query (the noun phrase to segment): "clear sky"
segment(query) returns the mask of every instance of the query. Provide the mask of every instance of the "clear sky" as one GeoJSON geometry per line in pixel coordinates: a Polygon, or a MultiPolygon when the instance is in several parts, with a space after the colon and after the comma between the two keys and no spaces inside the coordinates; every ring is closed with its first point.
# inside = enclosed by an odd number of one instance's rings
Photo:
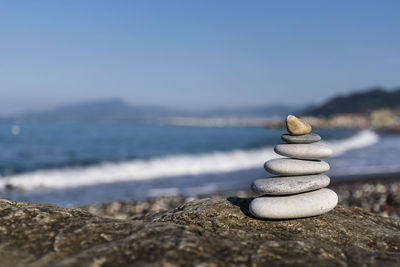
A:
{"type": "Polygon", "coordinates": [[[41,1],[0,0],[0,114],[51,107],[61,104],[93,99],[121,98],[134,104],[151,104],[205,109],[218,106],[247,106],[277,103],[316,103],[338,93],[344,93],[377,85],[393,88],[400,85],[400,1],[323,1],[236,1],[232,0],[164,1],[73,0],[41,1]]]}

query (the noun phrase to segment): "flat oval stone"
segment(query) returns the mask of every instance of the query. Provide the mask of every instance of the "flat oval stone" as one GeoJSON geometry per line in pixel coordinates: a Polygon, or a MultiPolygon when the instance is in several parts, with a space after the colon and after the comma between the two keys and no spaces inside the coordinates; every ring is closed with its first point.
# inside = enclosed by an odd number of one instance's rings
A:
{"type": "Polygon", "coordinates": [[[306,192],[322,188],[328,186],[330,182],[330,178],[326,175],[322,174],[316,175],[298,176],[280,177],[276,177],[260,179],[255,180],[250,188],[256,193],[271,195],[286,195],[299,193],[306,192]]]}
{"type": "Polygon", "coordinates": [[[279,144],[275,146],[275,152],[280,155],[292,158],[303,159],[317,159],[326,158],[332,155],[332,150],[328,147],[322,145],[314,144],[279,144]]]}
{"type": "Polygon", "coordinates": [[[312,133],[308,133],[310,134],[298,135],[283,134],[281,137],[282,140],[288,143],[299,144],[308,144],[317,142],[321,140],[321,138],[318,134],[312,133]]]}
{"type": "Polygon", "coordinates": [[[318,190],[305,193],[287,196],[258,197],[251,201],[249,208],[250,213],[258,218],[269,219],[288,219],[308,217],[320,215],[328,212],[336,206],[338,202],[338,195],[333,191],[327,188],[323,188],[318,190]]]}
{"type": "Polygon", "coordinates": [[[304,160],[294,159],[280,158],[278,159],[274,159],[266,162],[264,165],[265,170],[273,174],[284,176],[291,176],[302,175],[317,174],[325,172],[329,170],[330,168],[329,164],[323,161],[319,160],[304,160]]]}
{"type": "Polygon", "coordinates": [[[292,115],[288,115],[286,119],[286,127],[289,133],[293,135],[301,135],[310,133],[312,129],[311,125],[306,121],[298,118],[292,115]]]}

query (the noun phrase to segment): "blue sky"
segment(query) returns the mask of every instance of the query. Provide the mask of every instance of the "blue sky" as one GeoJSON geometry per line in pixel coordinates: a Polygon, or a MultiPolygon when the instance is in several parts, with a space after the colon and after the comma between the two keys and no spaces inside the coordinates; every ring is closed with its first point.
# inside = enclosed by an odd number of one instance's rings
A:
{"type": "Polygon", "coordinates": [[[266,105],[274,103],[288,103],[293,104],[316,103],[336,94],[378,85],[393,88],[400,85],[400,1],[215,1],[150,1],[99,1],[79,0],[61,1],[28,1],[10,0],[0,2],[0,115],[25,110],[46,108],[62,104],[93,99],[121,98],[134,104],[151,104],[199,109],[221,106],[227,107],[238,106],[266,105]]]}

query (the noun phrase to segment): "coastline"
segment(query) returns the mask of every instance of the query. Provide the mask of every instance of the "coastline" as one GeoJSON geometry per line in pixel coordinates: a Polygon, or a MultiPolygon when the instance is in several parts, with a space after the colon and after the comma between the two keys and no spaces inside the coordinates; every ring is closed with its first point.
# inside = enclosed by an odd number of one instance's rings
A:
{"type": "Polygon", "coordinates": [[[386,174],[384,175],[372,175],[367,178],[357,180],[353,176],[353,180],[343,181],[338,181],[331,184],[330,187],[336,191],[339,197],[339,203],[351,207],[358,207],[381,216],[387,217],[400,218],[400,174],[386,174]]]}
{"type": "MultiPolygon", "coordinates": [[[[383,174],[381,175],[372,175],[364,179],[353,177],[345,181],[340,179],[331,183],[328,187],[336,191],[339,197],[339,204],[350,207],[358,207],[375,214],[385,217],[400,218],[400,174],[383,174]]],[[[122,219],[140,219],[161,212],[173,209],[187,202],[207,197],[214,199],[220,199],[235,196],[243,198],[251,198],[257,196],[249,190],[241,190],[231,193],[218,193],[196,197],[171,196],[150,198],[144,201],[115,201],[107,203],[98,203],[81,206],[78,207],[98,216],[122,219]]]]}

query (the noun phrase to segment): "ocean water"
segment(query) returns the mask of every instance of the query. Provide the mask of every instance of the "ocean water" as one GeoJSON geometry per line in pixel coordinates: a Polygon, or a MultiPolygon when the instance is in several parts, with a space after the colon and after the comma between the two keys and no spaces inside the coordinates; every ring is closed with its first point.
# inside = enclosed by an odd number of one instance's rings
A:
{"type": "MultiPolygon", "coordinates": [[[[269,175],[263,170],[263,163],[267,160],[279,157],[273,151],[273,146],[281,142],[280,136],[284,131],[261,128],[227,127],[194,127],[132,124],[128,123],[68,123],[34,122],[18,123],[0,122],[0,197],[13,200],[52,203],[64,206],[71,206],[97,202],[132,199],[139,200],[162,195],[205,195],[217,192],[229,192],[248,188],[252,180],[269,175]]],[[[334,156],[327,160],[331,165],[330,176],[334,179],[348,179],[351,175],[366,176],[377,173],[400,173],[400,137],[395,135],[380,135],[370,130],[355,131],[349,130],[321,130],[317,132],[324,138],[323,142],[334,150],[334,156]]]]}

